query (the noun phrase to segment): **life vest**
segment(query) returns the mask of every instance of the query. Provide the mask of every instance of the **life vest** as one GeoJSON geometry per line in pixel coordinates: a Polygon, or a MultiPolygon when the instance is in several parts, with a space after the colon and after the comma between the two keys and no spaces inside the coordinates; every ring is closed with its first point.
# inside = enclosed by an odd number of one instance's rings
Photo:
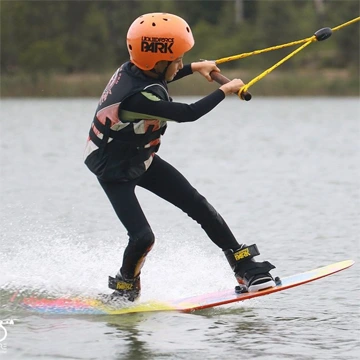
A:
{"type": "Polygon", "coordinates": [[[138,177],[148,169],[152,161],[154,153],[158,151],[160,144],[160,138],[166,130],[166,121],[153,119],[149,120],[143,119],[137,119],[133,121],[122,121],[120,117],[121,103],[129,96],[142,91],[151,92],[163,100],[171,101],[167,91],[166,82],[147,77],[137,68],[128,62],[120,67],[111,78],[100,99],[90,130],[85,150],[85,163],[92,172],[100,179],[106,181],[127,181],[138,177]]]}

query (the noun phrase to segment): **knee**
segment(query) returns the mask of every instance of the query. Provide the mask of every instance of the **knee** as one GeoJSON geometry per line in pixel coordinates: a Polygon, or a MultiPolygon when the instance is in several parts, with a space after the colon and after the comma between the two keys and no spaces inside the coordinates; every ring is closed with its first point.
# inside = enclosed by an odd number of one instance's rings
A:
{"type": "Polygon", "coordinates": [[[151,248],[153,245],[155,241],[155,237],[154,233],[150,230],[149,230],[136,240],[142,244],[147,248],[151,248]]]}
{"type": "Polygon", "coordinates": [[[129,243],[133,245],[137,250],[143,251],[147,250],[148,252],[152,247],[155,241],[155,236],[151,229],[150,228],[139,232],[140,233],[130,235],[129,243]]]}

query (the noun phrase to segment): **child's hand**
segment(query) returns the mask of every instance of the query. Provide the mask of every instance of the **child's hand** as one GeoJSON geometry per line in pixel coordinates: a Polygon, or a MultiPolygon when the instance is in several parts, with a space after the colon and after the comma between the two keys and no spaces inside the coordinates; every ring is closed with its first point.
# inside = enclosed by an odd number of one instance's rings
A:
{"type": "Polygon", "coordinates": [[[220,86],[219,90],[220,88],[225,94],[226,95],[231,94],[238,93],[239,90],[245,85],[241,79],[236,79],[236,78],[221,86],[220,86]]]}
{"type": "Polygon", "coordinates": [[[192,70],[193,72],[197,71],[198,72],[203,76],[210,82],[214,81],[211,79],[210,74],[213,71],[220,72],[220,69],[219,69],[214,61],[209,61],[205,60],[203,61],[197,62],[193,62],[191,65],[192,70]]]}

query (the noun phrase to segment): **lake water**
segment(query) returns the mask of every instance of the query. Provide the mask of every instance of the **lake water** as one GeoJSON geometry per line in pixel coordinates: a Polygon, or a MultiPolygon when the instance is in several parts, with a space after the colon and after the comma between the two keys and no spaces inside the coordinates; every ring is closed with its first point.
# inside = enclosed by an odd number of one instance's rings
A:
{"type": "MultiPolygon", "coordinates": [[[[8,294],[15,289],[36,290],[61,295],[92,295],[107,291],[107,276],[116,274],[128,238],[95,178],[83,164],[83,150],[97,99],[50,100],[12,99],[1,101],[1,172],[0,319],[13,319],[15,324],[5,325],[8,334],[0,343],[0,357],[6,359],[122,359],[130,360],[167,359],[341,359],[359,359],[359,309],[360,287],[359,276],[360,192],[360,106],[357,98],[254,98],[249,102],[243,102],[234,97],[225,100],[210,114],[192,124],[170,124],[158,154],[177,167],[225,218],[240,242],[257,243],[263,260],[269,260],[278,267],[272,273],[283,277],[346,259],[356,260],[353,267],[330,277],[287,291],[233,305],[190,314],[172,313],[155,313],[118,316],[55,316],[33,314],[8,303],[8,294]]],[[[149,256],[142,273],[143,299],[174,299],[234,287],[235,280],[224,256],[195,223],[179,210],[139,188],[137,193],[156,236],[156,244],[149,256]]],[[[176,100],[191,102],[196,98],[181,98],[176,100]]],[[[0,326],[0,340],[4,333],[0,326]]]]}

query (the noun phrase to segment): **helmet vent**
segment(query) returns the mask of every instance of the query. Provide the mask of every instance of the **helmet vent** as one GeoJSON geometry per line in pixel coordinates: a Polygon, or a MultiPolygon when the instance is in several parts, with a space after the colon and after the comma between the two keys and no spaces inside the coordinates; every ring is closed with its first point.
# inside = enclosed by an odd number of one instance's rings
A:
{"type": "Polygon", "coordinates": [[[139,23],[141,24],[145,23],[144,22],[144,20],[139,23]]]}
{"type": "Polygon", "coordinates": [[[153,21],[152,26],[156,26],[156,22],[155,24],[153,21]]]}
{"type": "Polygon", "coordinates": [[[190,33],[190,31],[189,27],[186,27],[187,32],[190,33]]]}
{"type": "Polygon", "coordinates": [[[132,46],[130,45],[129,44],[129,49],[132,50],[132,46]]]}

